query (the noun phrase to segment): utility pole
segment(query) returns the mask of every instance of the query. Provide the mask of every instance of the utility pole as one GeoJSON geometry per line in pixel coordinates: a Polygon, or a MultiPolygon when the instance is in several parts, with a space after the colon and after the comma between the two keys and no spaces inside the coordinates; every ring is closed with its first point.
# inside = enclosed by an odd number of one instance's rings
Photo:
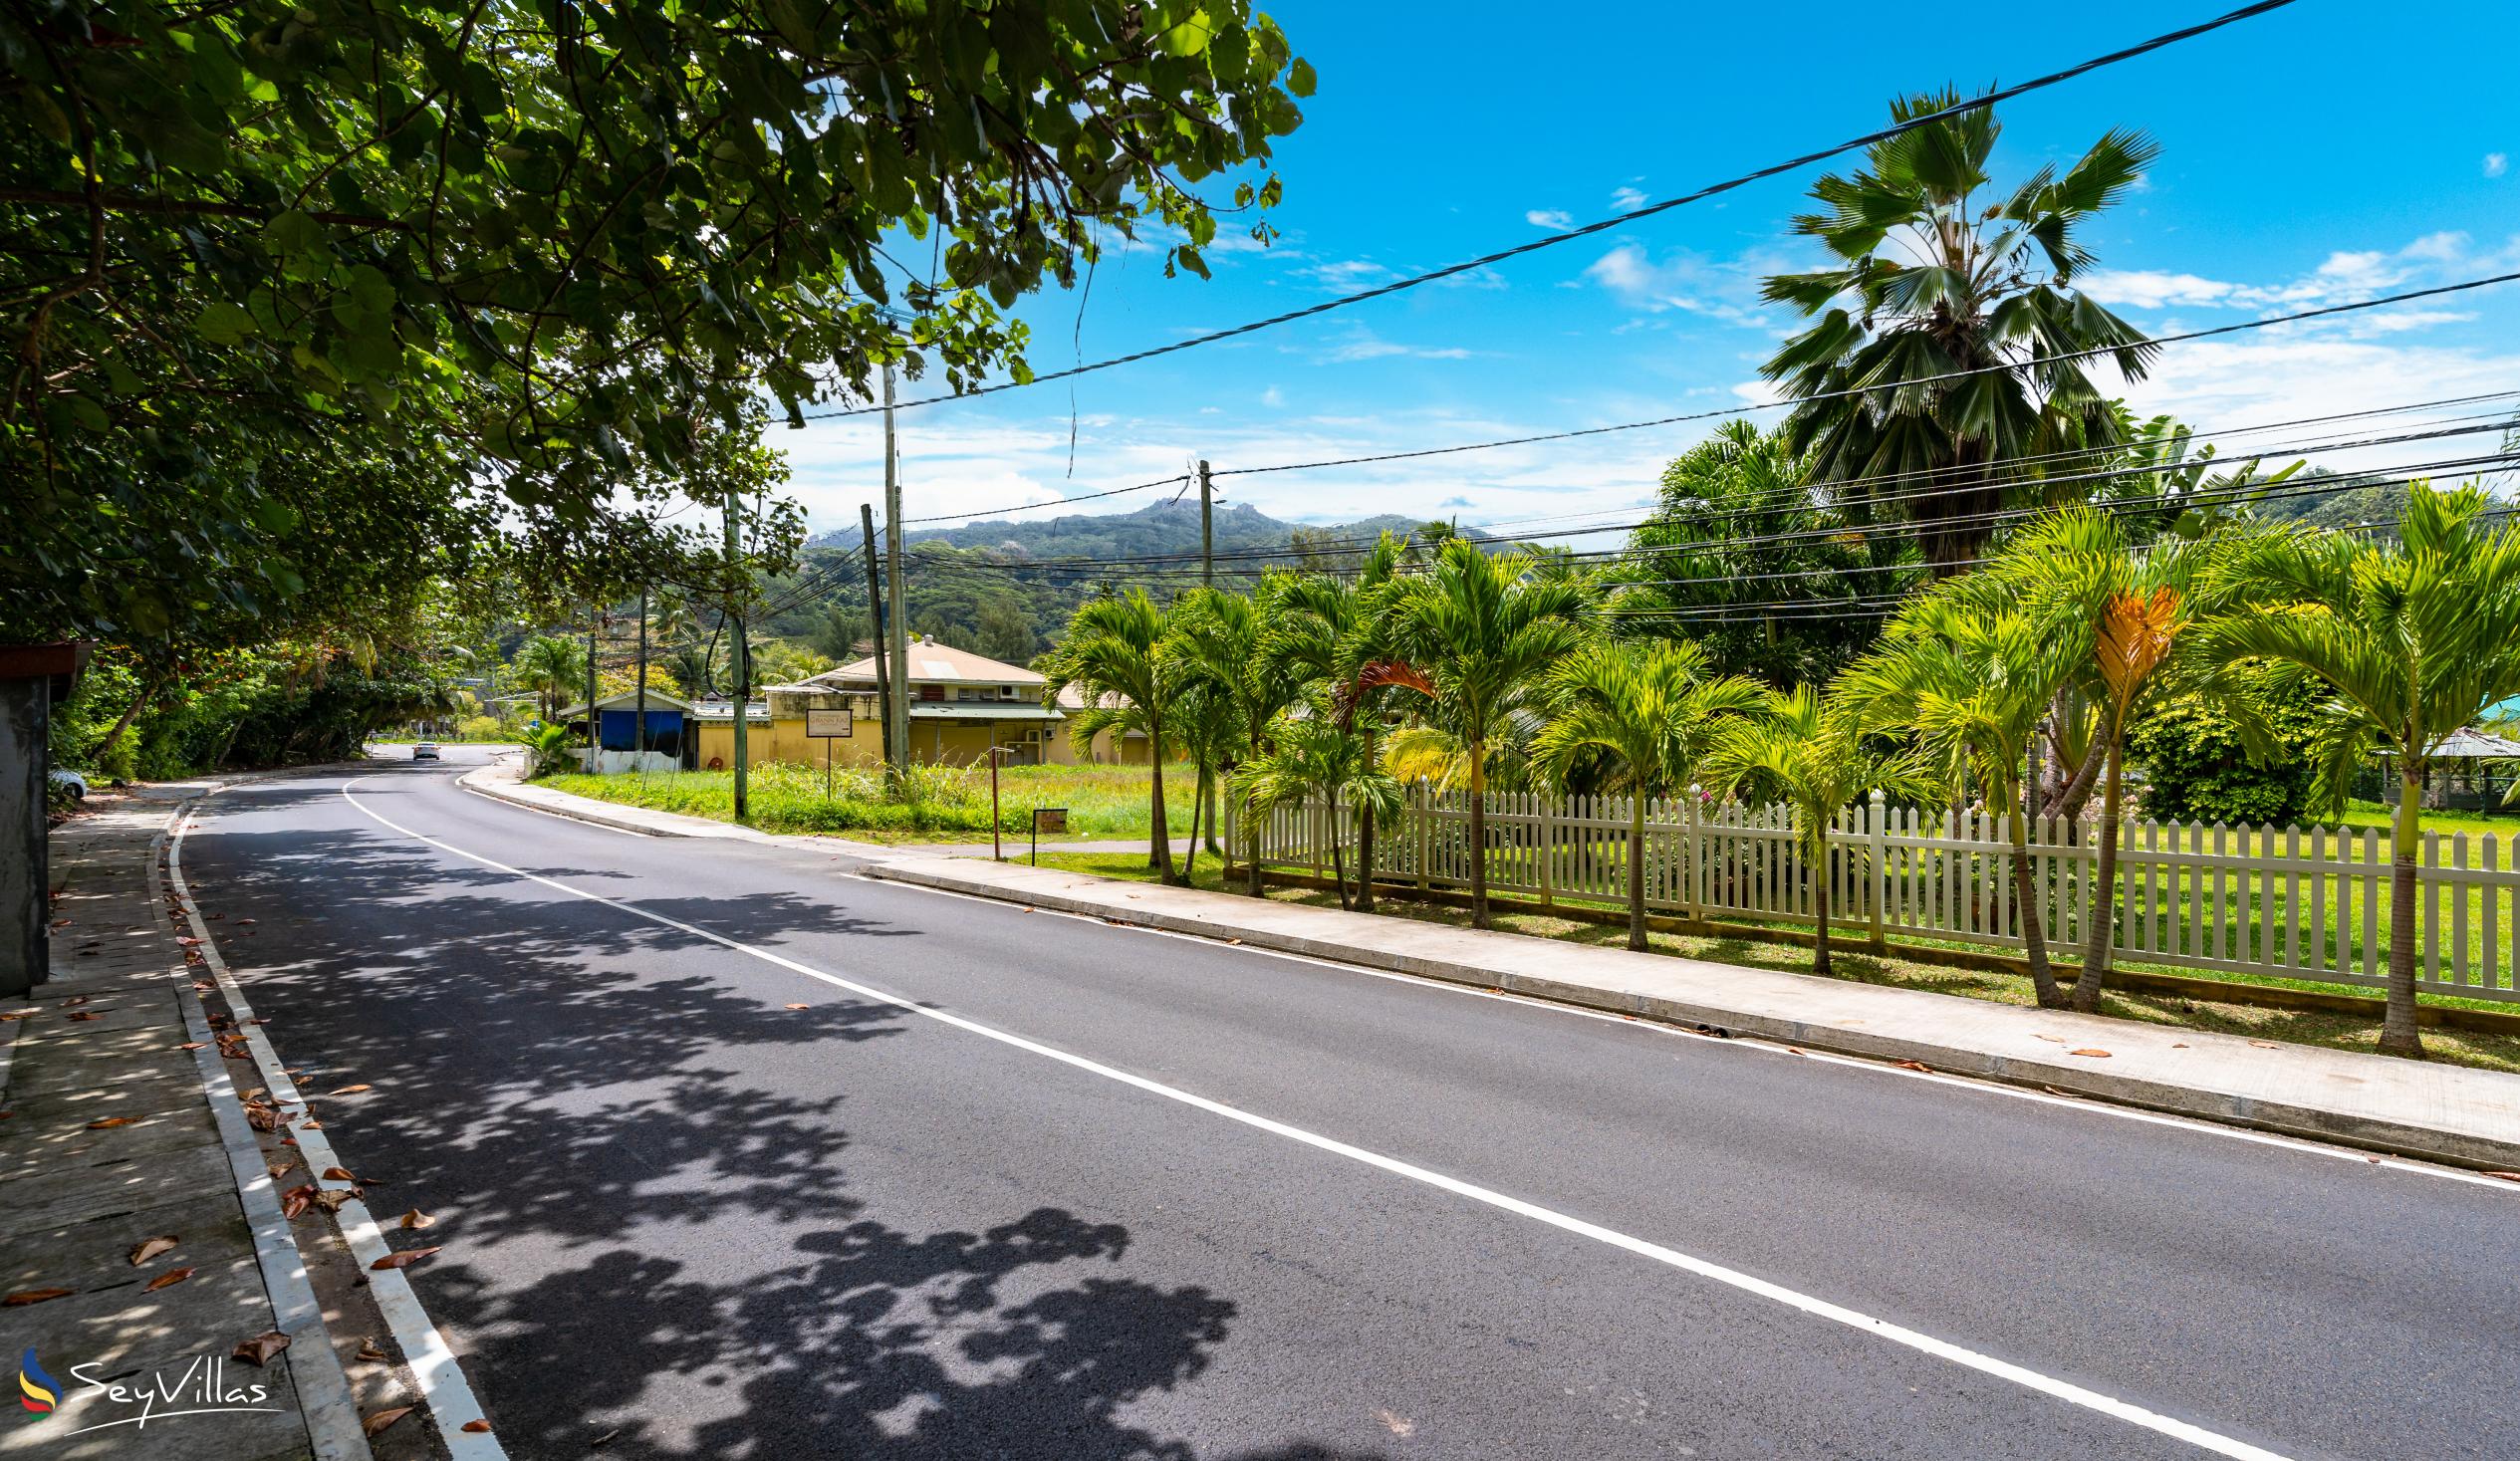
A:
{"type": "Polygon", "coordinates": [[[735,684],[732,729],[733,773],[733,813],[738,824],[748,817],[747,721],[750,684],[750,670],[746,625],[740,609],[741,597],[749,588],[749,575],[741,572],[740,495],[730,488],[724,511],[724,531],[728,578],[727,619],[733,630],[732,647],[735,684]]]}
{"type": "Polygon", "coordinates": [[[870,610],[880,714],[882,718],[881,735],[883,758],[888,768],[893,764],[893,751],[891,706],[892,694],[887,668],[885,614],[880,588],[881,581],[871,506],[862,503],[862,525],[870,610]]]}
{"type": "Polygon", "coordinates": [[[1200,459],[1197,464],[1198,485],[1200,490],[1202,579],[1203,587],[1213,588],[1212,509],[1212,494],[1210,468],[1208,460],[1200,459]]]}
{"type": "Polygon", "coordinates": [[[638,610],[639,615],[634,708],[635,722],[633,734],[634,769],[643,776],[645,770],[644,757],[647,747],[646,706],[646,685],[648,658],[648,588],[641,587],[638,610]]]}
{"type": "Polygon", "coordinates": [[[889,605],[887,632],[891,663],[899,681],[900,692],[892,697],[888,707],[889,727],[888,741],[896,783],[909,761],[907,698],[910,681],[903,601],[904,591],[901,497],[894,426],[894,377],[892,364],[886,362],[883,380],[885,531],[889,605]]]}
{"type": "Polygon", "coordinates": [[[596,706],[599,690],[598,661],[598,626],[600,609],[590,612],[587,646],[586,687],[586,719],[589,748],[585,769],[590,772],[600,771],[600,722],[596,706]]]}

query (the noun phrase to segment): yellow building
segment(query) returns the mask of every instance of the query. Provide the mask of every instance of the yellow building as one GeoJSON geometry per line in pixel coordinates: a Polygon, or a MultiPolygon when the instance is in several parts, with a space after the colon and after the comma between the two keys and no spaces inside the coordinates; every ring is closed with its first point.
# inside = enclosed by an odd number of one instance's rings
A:
{"type": "MultiPolygon", "coordinates": [[[[915,763],[985,765],[991,746],[1006,747],[1005,765],[1145,762],[1143,737],[1103,732],[1081,756],[1069,741],[1067,713],[1084,705],[1072,692],[1056,706],[1043,704],[1046,678],[1034,671],[918,637],[907,646],[908,758],[915,763]]],[[[874,661],[871,656],[795,684],[768,687],[746,713],[747,756],[752,764],[775,761],[843,767],[881,763],[883,730],[874,661]],[[814,736],[814,729],[847,734],[814,736]]],[[[734,708],[725,703],[703,703],[692,708],[699,767],[722,769],[732,762],[734,708]]]]}

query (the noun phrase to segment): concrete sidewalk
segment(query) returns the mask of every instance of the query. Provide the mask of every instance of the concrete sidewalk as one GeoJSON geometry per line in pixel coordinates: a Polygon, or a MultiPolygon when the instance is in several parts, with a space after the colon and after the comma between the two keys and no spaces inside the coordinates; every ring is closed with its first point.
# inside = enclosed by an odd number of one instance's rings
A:
{"type": "Polygon", "coordinates": [[[867,869],[884,878],[1691,1026],[1710,1026],[1808,1048],[1891,1060],[2251,1127],[2464,1165],[2520,1171],[2520,1076],[2272,1042],[1655,954],[1571,946],[1551,940],[1002,863],[894,858],[867,869]]]}
{"type": "Polygon", "coordinates": [[[7,1237],[0,1265],[0,1350],[14,1360],[30,1352],[57,1383],[58,1408],[0,1428],[0,1457],[167,1456],[196,1461],[283,1457],[368,1458],[359,1411],[254,1137],[170,920],[157,862],[168,819],[206,784],[147,787],[53,833],[53,966],[31,1000],[0,1005],[0,1230],[7,1237]],[[215,1360],[223,1391],[263,1386],[268,1395],[241,1407],[129,1425],[136,1408],[84,1381],[93,1376],[134,1387],[193,1384],[154,1405],[160,1411],[238,1403],[234,1394],[204,1399],[198,1387],[215,1360]],[[259,1366],[232,1356],[240,1344],[277,1332],[288,1343],[259,1366]]]}
{"type": "Polygon", "coordinates": [[[1817,1050],[1883,1059],[2282,1133],[2487,1169],[2520,1171],[2520,1076],[1983,1001],[1663,955],[1568,945],[1545,939],[1145,883],[829,838],[780,837],[700,819],[616,806],[514,782],[514,768],[467,774],[464,784],[495,798],[585,821],[662,836],[727,837],[849,852],[874,876],[1679,1024],[1711,1027],[1817,1050]]]}

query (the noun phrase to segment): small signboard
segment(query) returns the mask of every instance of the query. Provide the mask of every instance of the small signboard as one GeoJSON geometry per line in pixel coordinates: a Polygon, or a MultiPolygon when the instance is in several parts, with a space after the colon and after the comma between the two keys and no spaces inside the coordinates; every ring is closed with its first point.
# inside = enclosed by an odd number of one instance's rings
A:
{"type": "Polygon", "coordinates": [[[1037,808],[1033,810],[1033,830],[1037,835],[1042,833],[1063,834],[1067,831],[1068,809],[1064,808],[1037,808]]]}
{"type": "Polygon", "coordinates": [[[849,738],[853,736],[854,721],[853,712],[847,707],[835,708],[809,708],[806,712],[806,733],[809,738],[849,738]]]}

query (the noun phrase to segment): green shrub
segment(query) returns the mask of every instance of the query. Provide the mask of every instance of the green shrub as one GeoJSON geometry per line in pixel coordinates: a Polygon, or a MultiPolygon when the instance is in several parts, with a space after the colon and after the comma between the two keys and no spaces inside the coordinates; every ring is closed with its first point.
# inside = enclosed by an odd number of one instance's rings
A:
{"type": "Polygon", "coordinates": [[[2143,815],[2161,820],[2282,825],[2299,821],[2313,810],[2314,765],[2310,750],[2321,691],[2311,684],[2268,691],[2264,697],[2268,721],[2278,744],[2277,753],[2261,761],[2251,759],[2235,721],[2224,707],[2197,696],[2184,697],[2137,724],[2129,738],[2129,754],[2146,773],[2143,815]]]}
{"type": "Polygon", "coordinates": [[[460,740],[478,742],[495,741],[505,738],[505,727],[498,717],[491,715],[476,715],[461,720],[456,728],[460,740]]]}

